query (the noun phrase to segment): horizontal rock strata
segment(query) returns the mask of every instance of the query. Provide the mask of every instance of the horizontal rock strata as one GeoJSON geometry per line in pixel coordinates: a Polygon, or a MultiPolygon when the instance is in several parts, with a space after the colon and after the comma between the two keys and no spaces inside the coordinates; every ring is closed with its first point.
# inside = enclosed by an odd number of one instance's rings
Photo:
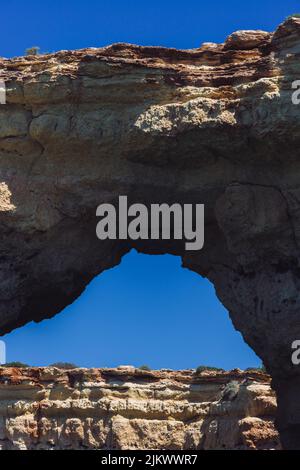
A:
{"type": "Polygon", "coordinates": [[[236,370],[226,373],[204,372],[196,377],[194,371],[147,371],[127,367],[116,369],[77,369],[64,371],[53,368],[12,369],[0,367],[0,446],[1,450],[24,449],[230,449],[279,449],[279,438],[274,426],[276,400],[270,385],[269,377],[259,372],[246,373],[236,370]],[[226,386],[234,381],[234,394],[226,393],[226,386]]]}

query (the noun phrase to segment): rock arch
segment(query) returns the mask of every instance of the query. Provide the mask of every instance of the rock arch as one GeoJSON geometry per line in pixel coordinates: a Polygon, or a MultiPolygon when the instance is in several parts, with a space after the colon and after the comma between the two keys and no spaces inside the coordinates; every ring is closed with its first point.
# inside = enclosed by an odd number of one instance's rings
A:
{"type": "Polygon", "coordinates": [[[76,298],[94,276],[118,263],[123,255],[133,247],[144,253],[173,253],[181,256],[185,266],[214,282],[218,296],[229,311],[234,324],[246,341],[262,359],[271,375],[278,399],[278,426],[284,448],[300,448],[300,369],[291,363],[291,343],[300,338],[299,295],[300,271],[299,260],[300,224],[299,209],[300,191],[299,178],[300,108],[292,104],[292,82],[299,78],[300,20],[293,17],[281,25],[274,34],[256,31],[236,32],[222,44],[205,44],[201,48],[189,51],[118,44],[100,49],[91,48],[78,51],[62,51],[55,54],[0,60],[0,74],[6,85],[6,104],[0,106],[0,219],[1,244],[0,263],[0,329],[1,335],[27,322],[53,316],[76,298]],[[126,194],[132,202],[181,202],[204,203],[206,207],[206,240],[204,250],[194,253],[185,252],[182,243],[113,241],[99,242],[95,235],[96,220],[95,211],[99,203],[116,201],[120,194],[126,194]]]}

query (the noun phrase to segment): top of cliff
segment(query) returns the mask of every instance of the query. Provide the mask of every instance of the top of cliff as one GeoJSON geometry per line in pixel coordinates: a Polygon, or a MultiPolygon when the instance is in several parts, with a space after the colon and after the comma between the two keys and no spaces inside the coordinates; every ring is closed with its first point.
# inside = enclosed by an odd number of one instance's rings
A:
{"type": "MultiPolygon", "coordinates": [[[[274,33],[257,30],[237,31],[233,33],[222,44],[210,43],[204,43],[197,49],[184,50],[155,46],[140,46],[123,43],[118,43],[105,47],[98,48],[94,47],[71,51],[64,50],[49,54],[30,55],[8,59],[0,58],[0,77],[6,80],[17,80],[50,74],[52,79],[63,76],[76,77],[81,75],[94,76],[108,78],[106,64],[113,68],[116,75],[140,67],[152,70],[159,69],[160,73],[164,72],[165,82],[178,86],[210,86],[215,87],[246,82],[264,77],[270,77],[278,75],[278,65],[274,60],[274,54],[280,50],[290,48],[300,37],[300,17],[291,17],[281,24],[274,33]]],[[[154,77],[148,77],[148,83],[159,84],[154,77]]]]}
{"type": "Polygon", "coordinates": [[[69,384],[72,388],[74,382],[109,382],[113,379],[117,379],[123,381],[128,381],[157,382],[161,381],[178,382],[184,384],[199,384],[212,383],[221,385],[233,381],[243,382],[248,380],[253,382],[270,383],[270,379],[268,375],[262,371],[254,370],[243,371],[239,369],[235,369],[230,371],[219,371],[205,370],[197,375],[194,369],[182,370],[173,370],[169,369],[155,370],[145,370],[129,366],[123,366],[116,368],[91,368],[61,369],[54,367],[38,367],[18,368],[1,366],[0,369],[0,384],[4,382],[11,385],[23,383],[36,383],[40,384],[47,383],[50,379],[54,382],[69,384]]]}

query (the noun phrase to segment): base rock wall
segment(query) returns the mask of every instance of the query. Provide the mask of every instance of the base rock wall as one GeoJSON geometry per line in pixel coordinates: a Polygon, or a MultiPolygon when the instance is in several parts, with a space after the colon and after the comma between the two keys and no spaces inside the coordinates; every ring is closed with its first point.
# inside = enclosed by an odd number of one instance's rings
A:
{"type": "Polygon", "coordinates": [[[229,372],[204,372],[196,376],[193,370],[175,371],[168,370],[156,371],[144,371],[130,367],[123,367],[116,369],[85,369],[61,370],[54,368],[38,368],[18,369],[1,367],[0,372],[0,450],[85,449],[170,449],[279,449],[279,438],[274,426],[276,403],[275,395],[270,386],[269,377],[262,373],[236,370],[229,372]],[[225,393],[230,382],[235,382],[235,394],[225,393]]]}

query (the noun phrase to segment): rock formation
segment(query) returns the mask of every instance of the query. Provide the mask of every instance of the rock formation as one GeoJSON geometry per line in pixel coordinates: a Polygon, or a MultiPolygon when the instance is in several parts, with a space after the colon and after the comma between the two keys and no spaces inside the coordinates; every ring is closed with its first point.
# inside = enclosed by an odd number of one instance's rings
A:
{"type": "Polygon", "coordinates": [[[44,55],[0,60],[0,77],[6,81],[7,104],[0,106],[0,217],[1,248],[0,259],[0,334],[5,333],[32,320],[36,321],[53,316],[78,297],[93,277],[120,262],[123,255],[133,248],[145,253],[170,253],[182,256],[184,266],[211,280],[220,299],[229,312],[235,328],[242,332],[244,339],[262,359],[272,377],[278,400],[277,424],[284,448],[300,448],[300,368],[291,362],[291,343],[300,338],[299,296],[300,278],[299,252],[300,240],[300,107],[292,103],[292,83],[300,78],[300,19],[290,18],[273,33],[258,31],[240,31],[233,34],[222,44],[206,43],[196,50],[178,50],[159,47],[141,47],[124,44],[44,55]],[[114,203],[121,194],[127,195],[132,202],[156,203],[188,202],[205,204],[206,221],[205,248],[199,252],[186,252],[180,241],[99,241],[95,234],[97,206],[105,201],[114,203]]]}
{"type": "Polygon", "coordinates": [[[276,402],[268,376],[260,373],[244,373],[237,370],[226,373],[203,373],[196,378],[192,371],[156,371],[146,372],[133,368],[105,369],[79,369],[64,371],[52,368],[20,369],[0,368],[0,450],[25,449],[37,450],[42,449],[169,449],[279,449],[279,438],[274,426],[276,402]],[[224,386],[234,380],[238,385],[238,395],[232,400],[224,399],[224,386]]]}

